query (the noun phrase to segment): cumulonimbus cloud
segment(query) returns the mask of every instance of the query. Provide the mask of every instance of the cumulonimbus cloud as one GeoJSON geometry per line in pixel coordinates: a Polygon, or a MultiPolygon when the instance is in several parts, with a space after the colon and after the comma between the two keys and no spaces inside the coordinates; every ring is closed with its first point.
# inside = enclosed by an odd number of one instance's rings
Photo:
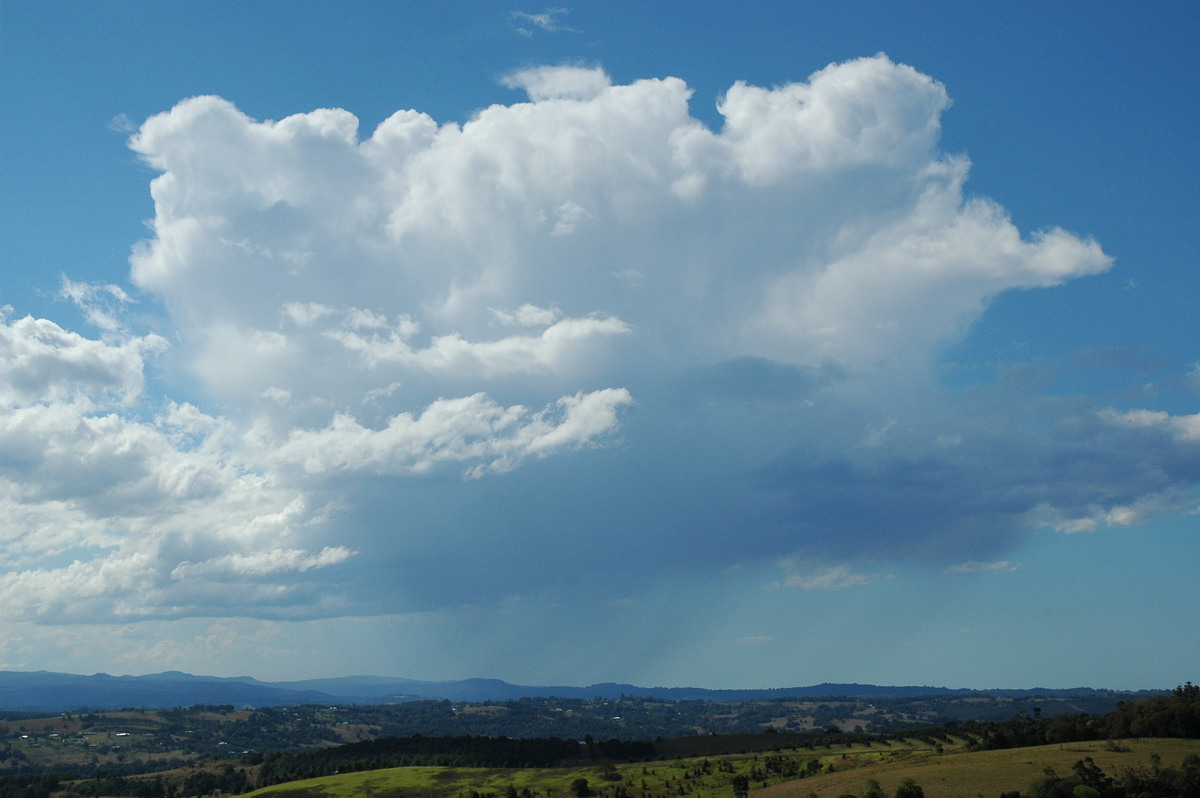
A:
{"type": "MultiPolygon", "coordinates": [[[[392,561],[418,589],[435,579],[397,553],[427,549],[443,509],[378,488],[364,510],[348,483],[429,484],[463,502],[478,548],[513,567],[493,568],[509,591],[530,569],[505,544],[512,533],[547,551],[568,530],[639,542],[649,563],[671,555],[684,528],[704,527],[711,556],[776,562],[793,550],[815,550],[826,568],[789,574],[780,586],[841,590],[873,579],[837,561],[870,547],[884,557],[939,550],[954,563],[993,563],[1023,524],[1083,528],[1179,510],[1197,482],[1179,455],[1195,448],[1195,419],[1149,411],[1071,410],[1073,423],[1038,441],[1008,434],[1008,410],[980,423],[936,383],[932,366],[1004,290],[1053,286],[1110,268],[1098,242],[1056,228],[1023,235],[997,203],[964,192],[970,163],[937,147],[948,91],[934,79],[881,55],[827,66],[803,82],[768,89],[735,83],[717,103],[724,125],[712,130],[690,114],[691,89],[674,76],[616,85],[603,70],[564,66],[527,69],[505,80],[529,101],[488,106],[463,123],[439,122],[417,110],[399,110],[364,136],[350,111],[322,108],[275,121],[253,119],[222,97],[192,97],[141,124],[129,145],[154,170],[152,235],[133,250],[130,278],[171,334],[134,334],[118,312],[130,299],[122,289],[64,284],[100,336],[91,339],[43,319],[0,317],[0,505],[15,522],[2,533],[0,592],[9,611],[40,620],[234,614],[286,617],[355,611],[314,586],[351,584],[357,569],[392,561]],[[487,483],[537,494],[526,472],[551,457],[571,475],[543,505],[504,503],[487,483]],[[195,396],[166,398],[146,387],[151,354],[196,380],[195,396]],[[1158,444],[1109,460],[1097,456],[1130,436],[1158,444]],[[74,584],[87,599],[71,609],[54,597],[53,584],[74,584]]],[[[584,579],[567,565],[541,579],[584,579]]]]}

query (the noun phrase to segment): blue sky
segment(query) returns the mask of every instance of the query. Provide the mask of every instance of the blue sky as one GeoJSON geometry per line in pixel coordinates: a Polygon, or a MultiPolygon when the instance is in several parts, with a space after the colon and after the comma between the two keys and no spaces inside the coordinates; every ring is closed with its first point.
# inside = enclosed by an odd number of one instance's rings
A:
{"type": "Polygon", "coordinates": [[[1168,687],[1196,677],[1200,397],[1198,96],[1195,4],[707,3],[72,3],[8,1],[0,12],[0,669],[140,673],[170,669],[277,679],[371,673],[433,680],[485,676],[523,683],[768,687],[839,681],[979,687],[1168,687]]]}

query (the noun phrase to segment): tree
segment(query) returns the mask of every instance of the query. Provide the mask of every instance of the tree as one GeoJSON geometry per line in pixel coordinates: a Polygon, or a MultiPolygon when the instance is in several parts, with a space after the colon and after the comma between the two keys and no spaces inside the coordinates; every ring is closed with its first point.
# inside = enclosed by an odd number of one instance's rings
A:
{"type": "Polygon", "coordinates": [[[749,790],[749,779],[744,775],[737,775],[732,778],[731,782],[735,798],[746,798],[749,790]]]}
{"type": "Polygon", "coordinates": [[[899,785],[895,793],[895,798],[925,798],[924,792],[922,788],[916,784],[914,780],[910,778],[906,778],[899,785]]]}
{"type": "Polygon", "coordinates": [[[1098,796],[1100,791],[1107,788],[1113,784],[1113,779],[1107,776],[1095,763],[1091,757],[1087,757],[1075,763],[1073,769],[1081,785],[1095,789],[1098,796]]]}
{"type": "Polygon", "coordinates": [[[579,778],[572,781],[570,786],[571,794],[577,798],[587,798],[592,795],[587,778],[579,778]]]}

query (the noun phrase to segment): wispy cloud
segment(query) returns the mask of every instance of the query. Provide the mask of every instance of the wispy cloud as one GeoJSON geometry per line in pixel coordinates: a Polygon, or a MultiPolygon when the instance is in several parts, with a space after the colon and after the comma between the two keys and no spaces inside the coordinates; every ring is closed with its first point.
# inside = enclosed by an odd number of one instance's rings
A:
{"type": "Polygon", "coordinates": [[[107,125],[110,130],[121,133],[132,133],[137,129],[138,125],[125,113],[120,113],[113,117],[107,125]]]}
{"type": "Polygon", "coordinates": [[[879,576],[854,572],[848,565],[829,566],[804,569],[791,561],[785,561],[783,565],[790,572],[783,580],[773,583],[772,587],[806,590],[835,591],[869,584],[879,578],[879,576]]]}
{"type": "Polygon", "coordinates": [[[563,20],[569,13],[569,9],[564,7],[553,7],[534,13],[522,11],[513,11],[510,16],[514,22],[516,32],[527,37],[532,36],[535,31],[550,32],[580,32],[566,25],[563,20]]]}
{"type": "Polygon", "coordinates": [[[1002,560],[993,562],[967,561],[951,566],[946,569],[948,573],[968,574],[973,573],[1001,571],[1016,571],[1016,566],[1012,565],[1007,561],[1002,560]]]}

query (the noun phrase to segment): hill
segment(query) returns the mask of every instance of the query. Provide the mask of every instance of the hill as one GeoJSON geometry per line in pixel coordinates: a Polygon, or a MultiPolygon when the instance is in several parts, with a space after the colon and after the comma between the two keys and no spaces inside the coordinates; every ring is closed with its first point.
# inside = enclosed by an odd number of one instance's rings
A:
{"type": "Polygon", "coordinates": [[[277,784],[249,794],[249,798],[338,798],[345,796],[452,798],[459,796],[533,796],[537,798],[571,798],[586,790],[590,798],[652,798],[671,795],[693,798],[738,798],[743,788],[748,798],[830,798],[871,795],[871,782],[877,783],[880,795],[891,797],[906,779],[920,787],[925,798],[1000,797],[1005,793],[1040,794],[1030,786],[1041,785],[1043,795],[1058,795],[1052,789],[1066,787],[1065,795],[1092,795],[1072,790],[1077,785],[1103,784],[1112,796],[1133,794],[1127,788],[1140,778],[1139,788],[1156,780],[1175,789],[1146,792],[1157,796],[1185,796],[1187,783],[1200,790],[1200,741],[1147,739],[1119,744],[1097,742],[1039,746],[995,751],[967,751],[948,741],[943,749],[917,739],[900,739],[881,745],[850,744],[742,752],[624,764],[591,763],[555,768],[471,768],[403,767],[349,773],[277,784]]]}
{"type": "Polygon", "coordinates": [[[796,687],[746,690],[679,687],[642,687],[630,684],[604,683],[585,686],[520,686],[494,679],[472,679],[436,682],[387,677],[357,676],[284,682],[264,682],[251,677],[222,677],[200,676],[174,671],[140,676],[80,675],[46,671],[26,672],[0,671],[0,710],[62,712],[82,709],[165,708],[203,704],[254,707],[318,704],[336,705],[392,703],[425,699],[480,702],[552,697],[570,699],[653,698],[672,701],[707,701],[722,702],[839,697],[863,699],[889,699],[925,696],[959,697],[973,695],[1001,698],[1040,696],[1052,698],[1093,698],[1114,705],[1119,700],[1150,694],[1089,689],[970,690],[928,686],[887,686],[835,683],[796,687]]]}
{"type": "MultiPolygon", "coordinates": [[[[412,798],[498,798],[497,783],[507,798],[732,798],[771,798],[763,792],[779,786],[782,798],[806,796],[886,795],[874,782],[923,779],[940,790],[906,795],[999,795],[1012,789],[983,790],[1032,778],[1026,798],[1081,795],[1121,798],[1132,795],[1200,797],[1200,688],[1188,682],[1167,694],[1121,703],[1105,716],[1044,714],[1022,710],[1007,720],[918,724],[890,734],[842,731],[839,726],[807,723],[804,731],[773,720],[764,724],[760,710],[813,712],[832,706],[810,700],[717,703],[652,701],[634,698],[607,700],[536,699],[471,705],[432,701],[362,707],[301,706],[255,710],[209,707],[0,719],[0,797],[16,798],[99,798],[103,796],[154,798],[240,793],[273,786],[298,798],[358,794],[412,798]],[[670,738],[605,738],[591,733],[544,737],[395,735],[387,728],[399,722],[388,714],[423,703],[425,711],[485,719],[522,709],[561,720],[579,714],[581,732],[618,712],[693,713],[689,721],[726,722],[730,714],[748,714],[754,733],[719,734],[697,730],[670,738]],[[800,783],[808,790],[795,793],[779,785],[800,783]]],[[[873,711],[891,702],[909,707],[950,698],[857,701],[873,711]]],[[[967,698],[967,706],[994,699],[967,698]]]]}

